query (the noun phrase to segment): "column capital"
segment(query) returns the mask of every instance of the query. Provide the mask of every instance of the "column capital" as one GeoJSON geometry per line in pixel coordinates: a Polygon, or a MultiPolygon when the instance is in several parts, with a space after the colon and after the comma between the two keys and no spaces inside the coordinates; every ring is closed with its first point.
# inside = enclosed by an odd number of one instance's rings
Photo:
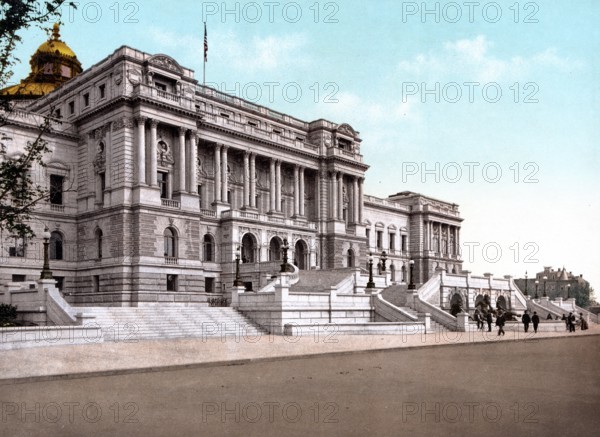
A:
{"type": "Polygon", "coordinates": [[[191,138],[189,139],[192,139],[197,136],[198,131],[193,129],[188,129],[187,132],[191,138]]]}
{"type": "Polygon", "coordinates": [[[138,125],[145,124],[148,117],[144,116],[135,116],[134,119],[138,125]]]}
{"type": "Polygon", "coordinates": [[[185,127],[179,126],[178,129],[179,136],[185,136],[188,129],[185,127]]]}
{"type": "Polygon", "coordinates": [[[158,126],[159,122],[157,119],[149,119],[150,123],[150,125],[152,128],[156,128],[158,126]]]}

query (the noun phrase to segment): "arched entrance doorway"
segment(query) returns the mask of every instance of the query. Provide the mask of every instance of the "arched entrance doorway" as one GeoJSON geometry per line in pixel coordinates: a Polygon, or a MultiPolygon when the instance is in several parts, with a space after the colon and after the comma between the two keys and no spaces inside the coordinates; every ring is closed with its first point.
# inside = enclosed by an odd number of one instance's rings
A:
{"type": "Polygon", "coordinates": [[[496,308],[498,309],[502,309],[502,311],[507,311],[508,309],[508,307],[506,299],[504,296],[499,296],[496,302],[496,308]]]}
{"type": "Polygon", "coordinates": [[[350,248],[347,252],[347,267],[351,268],[355,267],[355,258],[354,251],[351,249],[350,248]]]}
{"type": "Polygon", "coordinates": [[[294,260],[294,264],[301,270],[306,270],[308,265],[308,246],[304,240],[298,240],[295,245],[294,260]]]}
{"type": "Polygon", "coordinates": [[[279,237],[275,236],[270,240],[269,249],[269,261],[280,261],[282,256],[281,251],[282,244],[282,240],[279,237]]]}
{"type": "Polygon", "coordinates": [[[463,300],[461,295],[457,293],[455,293],[452,297],[450,301],[450,313],[454,316],[463,311],[463,300]]]}
{"type": "Polygon", "coordinates": [[[257,262],[257,241],[254,235],[250,233],[248,233],[243,236],[242,240],[241,255],[241,261],[244,263],[252,263],[257,262]]]}

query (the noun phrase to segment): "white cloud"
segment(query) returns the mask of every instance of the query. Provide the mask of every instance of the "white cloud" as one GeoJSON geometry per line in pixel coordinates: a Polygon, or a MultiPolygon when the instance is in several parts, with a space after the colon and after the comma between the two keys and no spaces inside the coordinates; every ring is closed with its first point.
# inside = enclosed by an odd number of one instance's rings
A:
{"type": "Polygon", "coordinates": [[[556,49],[551,48],[527,58],[519,55],[504,59],[493,54],[494,43],[490,41],[483,35],[479,35],[472,39],[463,39],[445,42],[442,48],[428,54],[418,54],[412,60],[399,60],[398,67],[401,72],[418,76],[422,79],[440,80],[448,76],[459,77],[458,79],[485,82],[521,79],[540,67],[552,68],[558,71],[568,71],[581,68],[583,64],[579,61],[560,57],[556,49]]]}

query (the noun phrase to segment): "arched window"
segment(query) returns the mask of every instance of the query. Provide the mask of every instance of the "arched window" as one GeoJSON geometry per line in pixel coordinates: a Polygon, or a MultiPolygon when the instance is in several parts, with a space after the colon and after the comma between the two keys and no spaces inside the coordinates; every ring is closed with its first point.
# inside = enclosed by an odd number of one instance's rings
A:
{"type": "Polygon", "coordinates": [[[164,256],[170,258],[176,258],[177,256],[176,233],[174,229],[170,228],[166,228],[164,232],[164,256]]]}
{"type": "Polygon", "coordinates": [[[274,237],[270,240],[269,249],[269,261],[280,261],[281,259],[281,252],[282,242],[280,238],[278,237],[274,237]]]}
{"type": "Polygon", "coordinates": [[[206,234],[203,239],[203,261],[208,262],[215,262],[215,256],[214,249],[215,251],[214,239],[211,234],[206,234]]]}
{"type": "Polygon", "coordinates": [[[51,235],[49,242],[49,256],[51,260],[63,260],[63,238],[60,232],[54,231],[51,235]]]}
{"type": "Polygon", "coordinates": [[[256,239],[252,234],[248,233],[243,236],[242,241],[241,254],[243,263],[252,263],[257,262],[257,255],[258,247],[256,239]]]}
{"type": "Polygon", "coordinates": [[[96,239],[97,253],[97,258],[100,259],[102,258],[102,249],[103,237],[103,233],[101,229],[97,229],[95,235],[96,239]]]}
{"type": "Polygon", "coordinates": [[[352,268],[355,266],[355,260],[354,251],[351,249],[350,248],[347,252],[347,267],[352,268]]]}

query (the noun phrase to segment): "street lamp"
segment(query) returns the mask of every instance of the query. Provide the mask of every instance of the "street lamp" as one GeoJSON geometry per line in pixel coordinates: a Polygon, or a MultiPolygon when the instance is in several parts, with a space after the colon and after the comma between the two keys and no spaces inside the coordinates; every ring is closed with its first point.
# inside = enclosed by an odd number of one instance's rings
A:
{"type": "Polygon", "coordinates": [[[525,291],[524,295],[527,296],[528,296],[528,274],[526,270],[525,277],[525,291]]]}
{"type": "Polygon", "coordinates": [[[373,261],[374,261],[372,253],[369,253],[368,261],[369,269],[369,279],[366,287],[367,289],[371,289],[375,288],[375,285],[373,279],[373,261]]]}
{"type": "Polygon", "coordinates": [[[414,277],[414,260],[411,259],[409,262],[410,268],[410,282],[408,286],[408,289],[411,290],[415,290],[414,277]]]}
{"type": "Polygon", "coordinates": [[[567,284],[567,289],[568,293],[567,295],[567,299],[570,299],[570,290],[571,284],[567,284]]]}
{"type": "Polygon", "coordinates": [[[51,235],[47,226],[46,226],[42,235],[44,242],[43,241],[44,251],[44,261],[43,268],[41,274],[40,279],[53,279],[52,273],[49,266],[49,242],[51,235]]]}
{"type": "Polygon", "coordinates": [[[539,280],[536,280],[535,283],[535,297],[533,298],[537,299],[539,298],[538,294],[538,290],[539,280]]]}
{"type": "Polygon", "coordinates": [[[547,297],[546,290],[546,286],[547,276],[545,276],[543,277],[544,283],[544,290],[543,297],[547,297]]]}
{"type": "Polygon", "coordinates": [[[236,270],[234,284],[233,282],[234,287],[244,286],[243,285],[243,283],[240,278],[240,269],[239,271],[240,263],[240,247],[238,246],[235,252],[236,260],[235,259],[236,265],[236,270]]]}
{"type": "Polygon", "coordinates": [[[287,238],[284,238],[283,241],[282,251],[283,257],[283,262],[281,265],[281,273],[283,273],[287,272],[288,256],[289,245],[288,242],[287,238]]]}
{"type": "Polygon", "coordinates": [[[387,255],[386,251],[383,251],[381,255],[381,263],[382,261],[381,271],[384,272],[386,271],[386,267],[387,255]]]}

